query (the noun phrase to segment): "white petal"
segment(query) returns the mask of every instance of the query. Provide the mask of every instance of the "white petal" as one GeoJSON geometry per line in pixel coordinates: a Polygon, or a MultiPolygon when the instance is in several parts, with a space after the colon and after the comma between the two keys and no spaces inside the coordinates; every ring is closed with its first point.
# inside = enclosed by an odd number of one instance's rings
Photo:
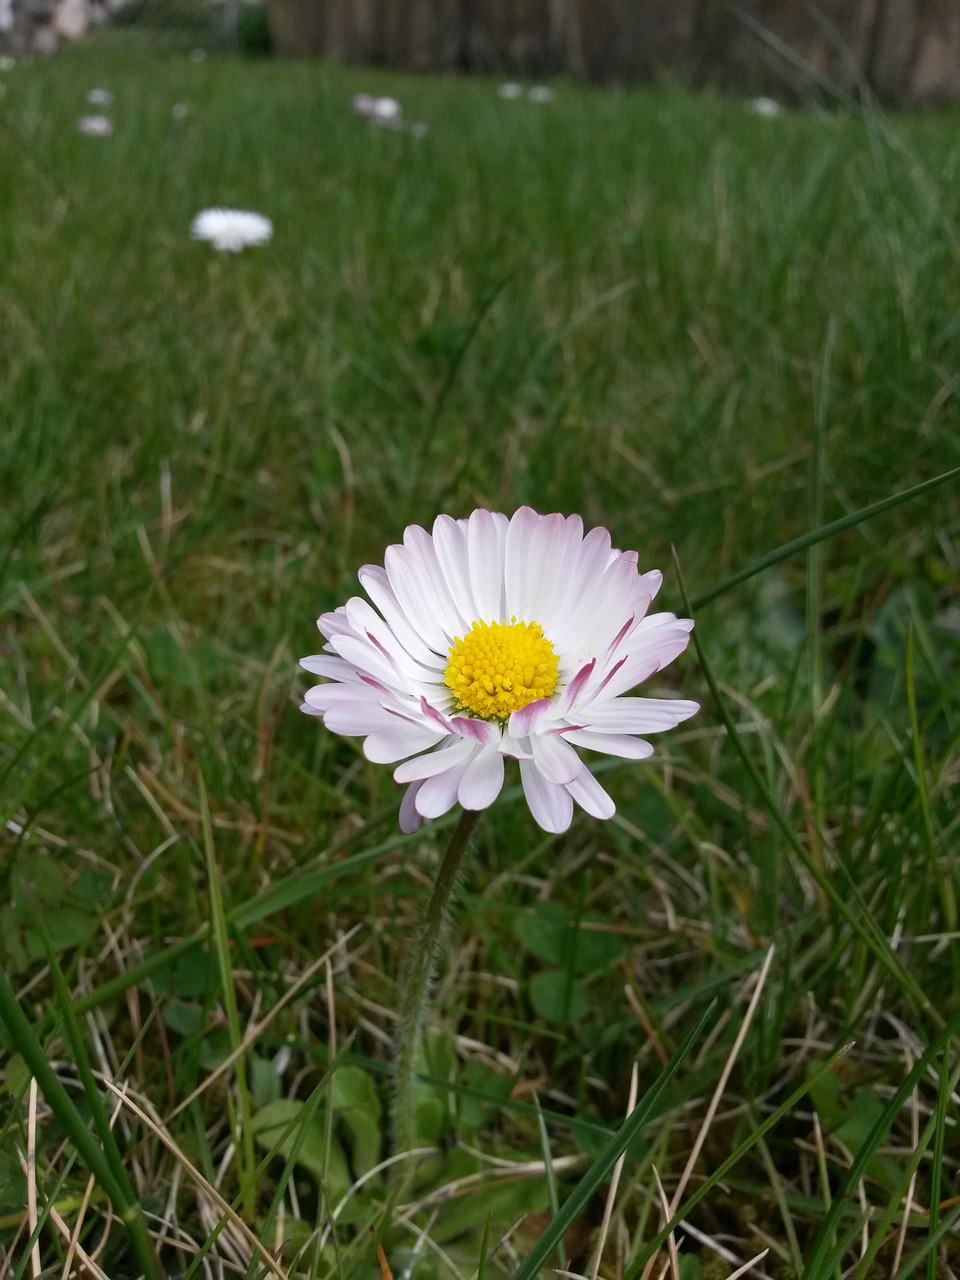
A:
{"type": "Polygon", "coordinates": [[[567,830],[572,818],[573,802],[568,790],[545,779],[532,761],[520,760],[520,770],[524,793],[533,818],[542,829],[552,833],[560,833],[567,830]]]}
{"type": "Polygon", "coordinates": [[[418,830],[421,820],[416,808],[416,798],[422,784],[416,781],[406,789],[399,811],[399,823],[402,833],[411,834],[418,830]]]}
{"type": "Polygon", "coordinates": [[[438,656],[447,656],[452,639],[463,632],[463,626],[450,598],[433,549],[432,541],[423,529],[419,529],[420,538],[413,531],[417,526],[410,526],[405,532],[405,544],[388,546],[385,555],[385,569],[392,589],[400,606],[411,624],[426,643],[438,656]]]}
{"type": "Polygon", "coordinates": [[[538,515],[529,508],[520,508],[510,520],[504,554],[505,619],[516,617],[518,621],[535,621],[541,624],[549,639],[555,618],[554,602],[559,593],[566,594],[569,575],[575,563],[582,536],[582,524],[575,516],[569,520],[560,514],[538,515]]]}
{"type": "Polygon", "coordinates": [[[312,673],[340,680],[359,680],[358,674],[352,665],[331,654],[319,654],[301,658],[299,664],[302,668],[312,673]]]}
{"type": "Polygon", "coordinates": [[[406,693],[413,693],[413,683],[402,674],[391,660],[367,638],[362,638],[352,635],[338,635],[331,638],[331,644],[339,655],[352,664],[360,671],[373,677],[388,688],[401,690],[406,693]]]}
{"type": "Polygon", "coordinates": [[[534,763],[549,782],[562,785],[572,781],[583,767],[582,762],[577,754],[559,735],[551,734],[530,736],[530,742],[534,763]]]}
{"type": "Polygon", "coordinates": [[[365,599],[354,597],[346,604],[347,618],[357,635],[370,641],[406,676],[412,685],[442,683],[442,675],[437,669],[436,655],[430,655],[430,666],[425,666],[414,660],[390,628],[365,599]]]}
{"type": "Polygon", "coordinates": [[[416,799],[416,807],[421,816],[428,819],[438,817],[449,811],[457,801],[459,787],[466,768],[464,763],[423,781],[416,799]]]}
{"type": "Polygon", "coordinates": [[[435,520],[432,531],[436,555],[453,602],[464,619],[473,622],[478,620],[480,615],[476,605],[470,573],[466,522],[458,521],[446,515],[441,515],[435,520]]]}
{"type": "Polygon", "coordinates": [[[481,750],[471,761],[465,771],[458,788],[458,799],[464,809],[479,810],[486,808],[496,799],[502,789],[504,778],[504,759],[496,748],[488,747],[481,750]]]}
{"type": "Polygon", "coordinates": [[[572,565],[565,589],[558,593],[551,622],[551,639],[554,645],[570,656],[580,658],[579,666],[593,655],[582,653],[582,637],[591,620],[591,604],[593,593],[606,567],[610,549],[610,535],[606,529],[598,527],[590,530],[584,538],[572,565]]]}
{"type": "Polygon", "coordinates": [[[653,752],[653,747],[646,741],[623,734],[607,734],[576,730],[568,730],[563,733],[564,739],[570,743],[594,751],[623,758],[639,760],[648,758],[653,752]]]}
{"type": "Polygon", "coordinates": [[[699,704],[693,701],[668,699],[619,697],[614,699],[601,701],[585,709],[577,718],[585,729],[611,733],[641,734],[658,732],[673,728],[699,711],[699,704]]]}
{"type": "Polygon", "coordinates": [[[605,820],[611,818],[615,812],[615,805],[612,799],[585,765],[580,774],[568,784],[566,788],[573,798],[587,813],[596,818],[605,820]]]}
{"type": "Polygon", "coordinates": [[[512,737],[519,738],[538,732],[546,720],[550,718],[550,713],[555,705],[549,698],[542,698],[528,703],[519,710],[511,713],[508,722],[508,732],[512,737]]]}
{"type": "Polygon", "coordinates": [[[398,766],[393,775],[398,784],[422,780],[467,762],[477,750],[476,744],[464,739],[447,738],[437,750],[406,761],[398,766]]]}
{"type": "Polygon", "coordinates": [[[365,739],[363,746],[364,755],[373,763],[392,763],[419,752],[427,750],[437,743],[438,734],[394,717],[394,723],[378,729],[365,739]]]}
{"type": "Polygon", "coordinates": [[[438,666],[438,656],[428,647],[399,604],[389,582],[385,569],[379,566],[366,565],[359,572],[359,580],[397,638],[411,656],[426,667],[438,666]]]}
{"type": "Polygon", "coordinates": [[[672,614],[657,614],[643,619],[636,631],[631,635],[628,643],[629,657],[611,679],[606,674],[599,680],[597,698],[605,701],[628,691],[667,665],[687,647],[693,624],[692,620],[675,618],[672,614]]]}
{"type": "Polygon", "coordinates": [[[504,621],[503,579],[504,561],[503,551],[508,524],[505,516],[480,509],[473,512],[468,520],[467,540],[471,579],[477,615],[472,621],[504,621]]]}

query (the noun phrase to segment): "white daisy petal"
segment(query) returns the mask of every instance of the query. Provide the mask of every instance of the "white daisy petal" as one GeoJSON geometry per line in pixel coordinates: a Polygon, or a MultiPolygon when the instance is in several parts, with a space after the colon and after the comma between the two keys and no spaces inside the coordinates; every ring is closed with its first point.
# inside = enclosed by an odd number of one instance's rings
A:
{"type": "Polygon", "coordinates": [[[416,782],[407,787],[399,810],[399,823],[401,831],[405,834],[411,834],[417,831],[421,823],[421,818],[416,809],[416,798],[422,783],[416,782]]]}
{"type": "Polygon", "coordinates": [[[367,736],[363,748],[366,758],[374,763],[392,763],[430,748],[436,744],[437,736],[429,730],[408,723],[397,718],[394,723],[378,729],[367,736]]]}
{"type": "Polygon", "coordinates": [[[562,785],[572,781],[584,766],[577,754],[560,736],[551,734],[534,735],[530,736],[530,742],[534,763],[548,781],[562,785]]]}
{"type": "Polygon", "coordinates": [[[424,780],[416,799],[416,808],[422,817],[429,819],[441,816],[450,810],[457,802],[460,784],[468,766],[464,763],[424,780]]]}
{"type": "Polygon", "coordinates": [[[471,577],[466,524],[441,514],[433,524],[433,538],[439,564],[452,599],[459,612],[465,619],[476,620],[481,616],[475,601],[471,577]]]}
{"type": "Polygon", "coordinates": [[[488,807],[498,796],[502,788],[504,780],[504,756],[494,748],[485,748],[480,750],[469,763],[461,779],[458,791],[458,800],[464,809],[481,810],[488,807]]]}
{"type": "Polygon", "coordinates": [[[478,509],[469,518],[467,529],[467,540],[470,571],[477,614],[471,621],[492,621],[504,618],[503,550],[505,543],[508,524],[504,516],[478,509]]]}
{"type": "Polygon", "coordinates": [[[585,765],[576,778],[566,784],[566,788],[576,803],[593,817],[604,820],[611,818],[616,810],[614,802],[589,769],[585,765]]]}
{"type": "Polygon", "coordinates": [[[411,624],[395,596],[385,571],[382,567],[369,565],[361,568],[358,575],[360,582],[400,643],[417,662],[428,667],[432,664],[443,667],[446,660],[446,652],[441,663],[437,654],[427,646],[418,632],[411,624]]]}
{"type": "Polygon", "coordinates": [[[576,730],[564,732],[563,736],[567,742],[599,753],[637,760],[648,758],[653,752],[653,747],[646,741],[623,734],[611,733],[607,734],[576,730]]]}
{"type": "Polygon", "coordinates": [[[649,698],[629,698],[621,697],[593,705],[580,718],[585,729],[609,733],[638,734],[659,732],[673,728],[699,711],[699,704],[693,701],[649,698]]]}
{"type": "Polygon", "coordinates": [[[420,781],[459,766],[470,760],[477,750],[476,744],[464,739],[454,738],[448,740],[435,751],[405,761],[396,768],[393,774],[395,781],[401,783],[420,781]]]}
{"type": "Polygon", "coordinates": [[[563,786],[549,782],[531,761],[520,760],[520,771],[524,794],[534,819],[541,828],[548,832],[558,834],[568,830],[572,818],[573,802],[569,791],[563,786]]]}
{"type": "Polygon", "coordinates": [[[550,833],[568,829],[575,802],[595,819],[613,816],[614,803],[578,754],[581,749],[638,761],[654,751],[644,736],[674,727],[698,710],[694,701],[623,696],[675,658],[688,644],[692,622],[669,613],[646,613],[663,580],[657,570],[640,573],[637,552],[616,550],[602,527],[585,532],[578,516],[542,515],[523,507],[511,517],[478,509],[466,519],[438,516],[431,531],[409,525],[402,544],[386,548],[383,567],[366,565],[359,574],[369,599],[357,596],[318,619],[326,651],[303,659],[301,665],[324,682],[305,692],[302,708],[333,731],[364,738],[363,751],[370,761],[393,764],[396,783],[406,786],[399,819],[403,831],[415,831],[421,818],[437,818],[458,803],[467,811],[492,805],[504,785],[504,757],[518,759],[524,794],[535,821],[550,833]]]}

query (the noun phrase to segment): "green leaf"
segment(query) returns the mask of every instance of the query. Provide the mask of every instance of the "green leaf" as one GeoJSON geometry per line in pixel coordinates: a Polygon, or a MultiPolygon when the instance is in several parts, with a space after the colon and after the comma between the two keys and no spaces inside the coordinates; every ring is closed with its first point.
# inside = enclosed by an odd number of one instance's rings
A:
{"type": "Polygon", "coordinates": [[[279,1152],[284,1158],[289,1158],[294,1149],[295,1134],[299,1124],[305,1124],[295,1162],[325,1186],[328,1196],[334,1203],[338,1202],[353,1184],[345,1154],[337,1141],[331,1143],[328,1161],[326,1157],[325,1126],[325,1110],[323,1106],[316,1108],[312,1116],[305,1112],[307,1103],[287,1098],[279,1098],[261,1109],[252,1119],[251,1124],[255,1140],[260,1149],[271,1150],[280,1141],[279,1152]]]}
{"type": "Polygon", "coordinates": [[[549,969],[535,974],[529,983],[529,996],[535,1012],[546,1021],[562,1025],[581,1020],[589,1009],[589,1001],[582,985],[575,981],[565,970],[549,969]]]}
{"type": "Polygon", "coordinates": [[[351,1154],[354,1173],[358,1176],[366,1172],[380,1161],[382,1128],[380,1123],[382,1108],[375,1086],[370,1076],[357,1066],[340,1066],[333,1077],[332,1094],[335,1118],[346,1132],[346,1138],[351,1154]]]}

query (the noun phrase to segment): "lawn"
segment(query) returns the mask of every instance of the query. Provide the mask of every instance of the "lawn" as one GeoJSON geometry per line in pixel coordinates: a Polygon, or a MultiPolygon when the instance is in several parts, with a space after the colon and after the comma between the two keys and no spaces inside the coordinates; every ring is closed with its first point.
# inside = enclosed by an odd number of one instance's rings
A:
{"type": "Polygon", "coordinates": [[[457,1280],[560,1270],[593,1278],[727,1277],[766,1250],[748,1275],[816,1280],[958,1273],[960,602],[960,318],[960,111],[895,115],[842,103],[757,116],[739,100],[668,85],[633,90],[557,84],[553,102],[501,101],[494,81],[209,56],[114,30],[54,59],[2,72],[0,106],[0,961],[0,1270],[15,1277],[100,1276],[178,1276],[378,1277],[377,1244],[396,1279],[457,1280]],[[456,814],[401,835],[392,772],[296,709],[309,680],[296,661],[321,647],[314,619],[359,592],[356,574],[413,524],[524,505],[581,515],[666,576],[657,606],[696,618],[695,643],[645,690],[703,704],[642,763],[595,760],[618,813],[549,836],[531,819],[515,773],[480,823],[466,864],[428,1019],[412,1121],[423,1155],[391,1166],[390,1076],[401,968],[456,814]],[[258,211],[274,220],[271,243],[233,255],[190,239],[191,219],[212,204],[258,211]],[[350,110],[355,92],[392,93],[427,133],[379,128],[350,110]],[[110,90],[111,137],[77,132],[91,87],[110,90]]]}

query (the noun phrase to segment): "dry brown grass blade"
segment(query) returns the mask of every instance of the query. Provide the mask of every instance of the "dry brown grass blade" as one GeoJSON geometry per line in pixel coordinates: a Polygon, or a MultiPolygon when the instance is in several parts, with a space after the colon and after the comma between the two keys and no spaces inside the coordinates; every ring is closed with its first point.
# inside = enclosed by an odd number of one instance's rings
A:
{"type": "Polygon", "coordinates": [[[132,1112],[171,1153],[183,1167],[200,1190],[218,1206],[223,1217],[236,1227],[252,1250],[258,1254],[270,1272],[280,1280],[289,1280],[287,1275],[259,1239],[218,1191],[190,1161],[168,1132],[162,1122],[148,1113],[126,1092],[109,1080],[104,1080],[103,1084],[132,1112]]]}
{"type": "MultiPolygon", "coordinates": [[[[667,1238],[668,1261],[671,1280],[680,1280],[679,1258],[676,1242],[675,1234],[672,1230],[667,1238]]],[[[672,1211],[656,1167],[652,1166],[655,1183],[664,1223],[668,1223],[672,1215],[672,1211]]],[[[664,1267],[664,1272],[668,1269],[664,1267]]]]}
{"type": "MultiPolygon", "coordinates": [[[[665,1217],[665,1222],[674,1216],[680,1204],[684,1192],[695,1167],[738,1055],[751,1024],[770,969],[776,948],[771,944],[761,967],[743,1019],[712,1096],[698,1134],[679,1179],[665,1217]]],[[[648,1280],[657,1256],[655,1253],[647,1263],[640,1280],[648,1280]]]]}
{"type": "MultiPolygon", "coordinates": [[[[37,1229],[38,1219],[36,1173],[36,1145],[38,1086],[35,1078],[31,1076],[28,1099],[28,1125],[26,1166],[28,1227],[31,1237],[37,1229]]],[[[42,1267],[39,1239],[35,1239],[30,1254],[31,1273],[35,1280],[41,1275],[42,1267]]]]}
{"type": "MultiPolygon", "coordinates": [[[[618,1160],[614,1168],[606,1200],[599,1238],[591,1271],[591,1280],[597,1280],[621,1176],[626,1156],[625,1151],[618,1160]]],[[[630,1087],[626,1115],[626,1119],[631,1115],[636,1105],[638,1092],[638,1065],[636,1059],[632,1065],[630,1087]]]]}
{"type": "Polygon", "coordinates": [[[281,1011],[324,965],[329,966],[329,959],[334,952],[347,944],[360,928],[359,923],[330,947],[302,973],[271,1009],[267,1015],[247,1031],[240,1043],[194,1091],[178,1104],[168,1115],[167,1122],[176,1117],[228,1070],[239,1057],[248,1050],[281,1011]]]}

